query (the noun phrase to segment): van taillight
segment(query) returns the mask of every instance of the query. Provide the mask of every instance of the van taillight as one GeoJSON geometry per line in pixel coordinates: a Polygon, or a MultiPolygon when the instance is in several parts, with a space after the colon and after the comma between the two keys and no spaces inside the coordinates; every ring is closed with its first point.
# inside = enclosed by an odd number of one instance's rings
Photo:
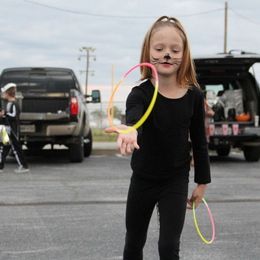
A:
{"type": "Polygon", "coordinates": [[[70,114],[73,116],[77,116],[79,111],[79,106],[78,101],[76,97],[71,97],[70,106],[70,114]]]}

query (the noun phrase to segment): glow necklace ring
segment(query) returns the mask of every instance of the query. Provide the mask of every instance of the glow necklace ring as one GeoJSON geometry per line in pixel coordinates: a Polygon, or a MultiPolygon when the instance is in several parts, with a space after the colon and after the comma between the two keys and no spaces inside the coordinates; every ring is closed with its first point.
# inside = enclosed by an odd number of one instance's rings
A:
{"type": "Polygon", "coordinates": [[[210,241],[205,239],[205,238],[202,234],[200,230],[198,225],[196,216],[195,203],[193,203],[193,215],[194,223],[196,230],[202,241],[206,244],[212,244],[215,238],[215,225],[213,216],[209,207],[205,199],[203,198],[202,200],[207,209],[211,224],[212,228],[212,237],[210,241]]]}
{"type": "Polygon", "coordinates": [[[146,62],[135,65],[131,68],[124,74],[122,79],[117,83],[113,89],[111,96],[109,100],[108,109],[107,108],[108,119],[110,127],[112,127],[116,129],[118,133],[122,133],[126,134],[134,130],[135,129],[137,129],[143,124],[150,114],[154,106],[157,97],[159,84],[158,75],[157,71],[155,67],[155,66],[150,63],[146,62]],[[144,66],[149,67],[152,71],[153,77],[155,80],[155,84],[153,96],[149,105],[146,111],[140,119],[132,126],[124,130],[120,129],[117,128],[113,123],[113,117],[112,113],[113,109],[113,102],[114,96],[117,91],[119,87],[122,83],[132,71],[139,67],[141,67],[144,66]]]}

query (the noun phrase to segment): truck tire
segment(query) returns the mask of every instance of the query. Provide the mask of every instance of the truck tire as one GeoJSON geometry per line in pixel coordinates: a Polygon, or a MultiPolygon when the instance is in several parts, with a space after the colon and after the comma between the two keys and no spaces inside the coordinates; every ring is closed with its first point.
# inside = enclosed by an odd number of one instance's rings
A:
{"type": "Polygon", "coordinates": [[[83,136],[79,136],[81,137],[78,137],[78,141],[74,143],[69,145],[69,157],[71,162],[82,162],[84,158],[84,140],[83,136]]]}
{"type": "Polygon", "coordinates": [[[90,130],[88,135],[87,136],[84,140],[84,155],[85,157],[89,157],[91,155],[92,149],[93,140],[92,135],[92,131],[90,130]]]}
{"type": "Polygon", "coordinates": [[[216,151],[218,155],[218,156],[225,157],[229,155],[231,148],[228,144],[227,146],[223,146],[217,147],[216,151]]]}
{"type": "Polygon", "coordinates": [[[243,149],[244,156],[246,160],[246,161],[251,162],[255,162],[259,161],[260,155],[260,146],[244,146],[243,149]]]}

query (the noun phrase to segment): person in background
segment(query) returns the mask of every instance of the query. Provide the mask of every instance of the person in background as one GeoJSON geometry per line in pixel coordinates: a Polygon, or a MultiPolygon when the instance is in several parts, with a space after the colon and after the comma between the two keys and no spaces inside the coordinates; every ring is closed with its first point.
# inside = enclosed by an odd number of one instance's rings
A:
{"type": "Polygon", "coordinates": [[[9,134],[10,145],[4,145],[2,142],[0,145],[0,172],[3,172],[5,160],[11,148],[19,166],[14,172],[21,173],[29,172],[28,164],[27,163],[22,150],[22,146],[19,140],[19,119],[20,111],[19,107],[16,102],[16,96],[15,98],[16,90],[16,84],[12,83],[9,83],[1,88],[2,96],[3,100],[4,99],[6,104],[4,110],[0,111],[0,117],[2,117],[4,123],[7,130],[8,136],[9,134]]]}
{"type": "Polygon", "coordinates": [[[209,105],[206,99],[205,99],[204,103],[205,111],[205,129],[207,141],[209,143],[210,134],[209,129],[209,125],[211,122],[213,118],[215,113],[211,107],[209,105]]]}

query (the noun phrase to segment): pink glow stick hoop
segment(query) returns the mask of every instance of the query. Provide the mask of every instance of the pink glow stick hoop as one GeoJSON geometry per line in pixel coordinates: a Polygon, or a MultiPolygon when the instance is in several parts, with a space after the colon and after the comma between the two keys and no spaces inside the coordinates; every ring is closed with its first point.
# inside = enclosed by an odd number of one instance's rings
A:
{"type": "Polygon", "coordinates": [[[159,84],[158,74],[156,69],[155,66],[150,63],[145,62],[136,65],[131,68],[124,74],[122,79],[117,83],[113,89],[111,97],[110,96],[107,112],[109,125],[117,130],[117,132],[122,133],[128,133],[138,128],[143,124],[150,114],[154,106],[157,96],[158,92],[159,84]],[[113,123],[113,101],[115,94],[122,83],[132,71],[139,67],[141,67],[144,66],[148,67],[152,70],[153,76],[155,80],[155,86],[153,96],[149,105],[146,111],[136,124],[133,125],[133,126],[123,130],[122,129],[118,129],[113,123]]]}
{"type": "Polygon", "coordinates": [[[202,241],[206,244],[212,244],[215,238],[215,225],[213,216],[211,211],[205,199],[203,198],[202,200],[207,209],[207,210],[210,220],[212,228],[212,236],[211,240],[207,240],[202,234],[200,230],[198,225],[196,216],[195,203],[193,203],[193,216],[195,228],[202,241]]]}

